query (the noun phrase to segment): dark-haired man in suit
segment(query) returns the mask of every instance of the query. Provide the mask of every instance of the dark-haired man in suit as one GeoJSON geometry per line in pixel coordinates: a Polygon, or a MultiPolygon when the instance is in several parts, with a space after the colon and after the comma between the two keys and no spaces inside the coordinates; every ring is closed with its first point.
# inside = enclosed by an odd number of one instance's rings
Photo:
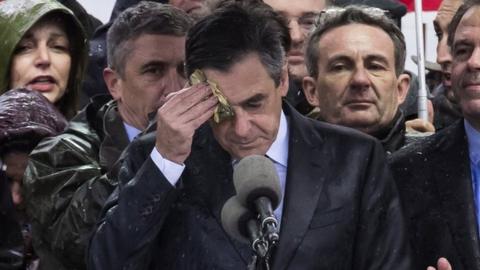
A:
{"type": "MultiPolygon", "coordinates": [[[[449,31],[448,40],[452,55],[452,88],[459,102],[464,118],[449,126],[418,144],[414,144],[394,154],[392,158],[392,166],[406,215],[416,266],[421,269],[429,265],[436,265],[438,258],[444,257],[448,259],[455,270],[472,269],[480,269],[480,243],[479,239],[480,211],[480,44],[480,0],[473,0],[460,7],[452,20],[449,31]]],[[[438,269],[452,269],[443,258],[438,261],[438,269]]]]}
{"type": "Polygon", "coordinates": [[[285,49],[290,43],[288,28],[284,20],[263,3],[256,1],[238,1],[232,4],[227,4],[196,24],[189,33],[186,44],[186,75],[202,70],[209,82],[186,88],[171,96],[157,112],[156,132],[149,133],[132,144],[127,152],[120,179],[123,184],[106,208],[101,221],[90,243],[88,263],[91,269],[245,269],[252,256],[251,246],[232,239],[222,228],[220,218],[221,206],[235,193],[232,181],[232,162],[253,154],[266,155],[273,161],[284,194],[275,214],[281,222],[280,241],[269,264],[275,269],[410,269],[409,249],[406,244],[403,220],[396,189],[385,163],[384,149],[377,141],[353,130],[333,126],[303,117],[287,104],[282,104],[282,97],[288,89],[288,75],[285,49]],[[217,121],[211,119],[219,100],[211,91],[216,84],[235,115],[217,121]]]}

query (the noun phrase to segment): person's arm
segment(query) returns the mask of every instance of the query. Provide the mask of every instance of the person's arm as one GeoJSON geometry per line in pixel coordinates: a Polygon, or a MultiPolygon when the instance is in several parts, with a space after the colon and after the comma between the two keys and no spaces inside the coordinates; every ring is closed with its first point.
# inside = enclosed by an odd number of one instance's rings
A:
{"type": "Polygon", "coordinates": [[[95,150],[98,146],[92,136],[77,136],[63,135],[42,141],[30,155],[29,163],[24,178],[24,187],[27,213],[31,220],[35,245],[37,249],[43,249],[46,253],[51,254],[66,267],[71,269],[84,266],[85,247],[105,201],[116,186],[116,182],[107,175],[111,172],[103,172],[96,156],[95,150]],[[41,243],[40,247],[35,243],[41,243]]]}
{"type": "Polygon", "coordinates": [[[197,128],[212,117],[214,108],[218,102],[207,85],[199,85],[183,89],[170,95],[165,104],[157,111],[157,129],[155,133],[150,134],[132,143],[129,148],[119,176],[119,183],[127,183],[115,192],[106,204],[104,214],[90,242],[87,262],[89,269],[147,269],[152,257],[152,243],[160,231],[177,197],[178,191],[174,185],[178,180],[171,169],[176,167],[174,163],[181,166],[190,154],[193,136],[197,128]],[[153,140],[155,145],[153,150],[153,140]]]}
{"type": "Polygon", "coordinates": [[[355,264],[357,269],[369,270],[378,269],[383,269],[412,270],[412,264],[409,244],[406,231],[406,227],[403,216],[398,193],[394,182],[386,163],[384,150],[377,142],[372,150],[365,175],[363,189],[360,201],[361,207],[358,227],[358,236],[355,244],[356,248],[355,264]]]}

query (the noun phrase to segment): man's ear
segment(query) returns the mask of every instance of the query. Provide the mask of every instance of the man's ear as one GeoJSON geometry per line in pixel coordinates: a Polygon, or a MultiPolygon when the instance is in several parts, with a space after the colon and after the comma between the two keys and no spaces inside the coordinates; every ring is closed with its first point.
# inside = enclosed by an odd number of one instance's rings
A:
{"type": "Polygon", "coordinates": [[[122,96],[121,85],[121,81],[118,73],[110,68],[108,67],[104,69],[103,73],[103,77],[107,87],[110,93],[114,100],[120,100],[122,96]]]}
{"type": "Polygon", "coordinates": [[[289,85],[288,65],[288,63],[285,63],[282,68],[282,72],[280,82],[279,89],[282,97],[286,97],[287,93],[288,93],[289,85]]]}
{"type": "Polygon", "coordinates": [[[407,73],[404,73],[400,74],[397,80],[398,101],[398,105],[402,104],[405,100],[409,90],[410,84],[410,75],[406,74],[407,73]]]}
{"type": "Polygon", "coordinates": [[[319,101],[316,86],[316,81],[313,77],[307,76],[303,78],[303,91],[306,98],[309,104],[314,107],[319,107],[319,101]]]}

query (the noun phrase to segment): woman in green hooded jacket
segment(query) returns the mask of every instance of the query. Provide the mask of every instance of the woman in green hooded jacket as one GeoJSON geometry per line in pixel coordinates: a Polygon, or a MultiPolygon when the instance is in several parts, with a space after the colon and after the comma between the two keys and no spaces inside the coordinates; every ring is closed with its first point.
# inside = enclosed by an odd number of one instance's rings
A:
{"type": "Polygon", "coordinates": [[[87,57],[87,40],[82,27],[71,11],[54,0],[7,0],[0,3],[0,63],[0,94],[14,88],[24,87],[41,92],[48,100],[54,104],[67,119],[73,118],[77,111],[77,100],[80,89],[87,57]]]}

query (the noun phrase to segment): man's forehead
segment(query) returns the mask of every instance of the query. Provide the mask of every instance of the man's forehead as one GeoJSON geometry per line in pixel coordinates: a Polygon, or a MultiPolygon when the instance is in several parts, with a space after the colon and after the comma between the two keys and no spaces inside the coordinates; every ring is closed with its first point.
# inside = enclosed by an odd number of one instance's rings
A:
{"type": "Polygon", "coordinates": [[[467,38],[472,34],[480,35],[478,28],[480,28],[480,4],[469,9],[464,15],[460,21],[455,32],[454,44],[458,42],[457,41],[466,39],[467,38]]]}
{"type": "Polygon", "coordinates": [[[332,28],[323,34],[317,43],[322,47],[322,45],[330,45],[331,49],[341,48],[341,45],[347,45],[355,47],[360,46],[367,45],[370,47],[378,47],[380,50],[390,45],[393,49],[393,41],[388,34],[382,28],[360,23],[353,23],[332,28]]]}
{"type": "Polygon", "coordinates": [[[173,61],[177,61],[178,56],[184,57],[184,52],[185,36],[179,36],[156,34],[143,34],[133,40],[129,40],[127,46],[135,57],[158,57],[163,59],[167,61],[171,60],[173,61]],[[162,48],[161,50],[157,48],[162,48]]]}
{"type": "Polygon", "coordinates": [[[454,15],[458,9],[463,3],[463,1],[461,0],[444,0],[440,6],[437,12],[437,14],[434,21],[435,21],[439,24],[440,24],[444,23],[445,25],[449,24],[454,15]]]}

